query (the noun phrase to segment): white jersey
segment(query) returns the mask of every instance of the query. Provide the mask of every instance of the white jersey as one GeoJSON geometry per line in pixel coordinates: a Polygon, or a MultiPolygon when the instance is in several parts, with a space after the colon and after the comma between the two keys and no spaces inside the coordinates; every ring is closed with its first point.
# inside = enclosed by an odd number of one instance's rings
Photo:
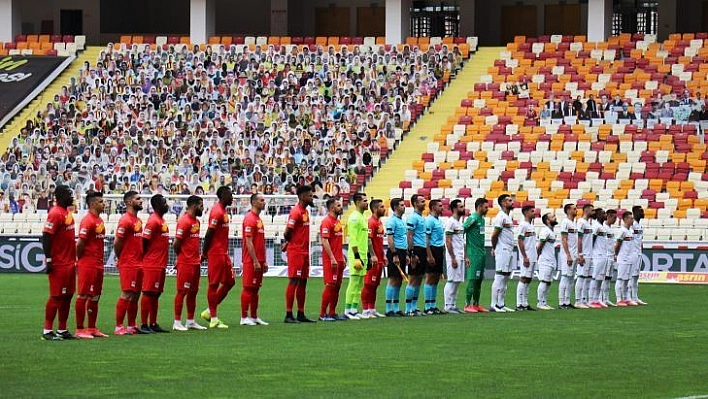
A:
{"type": "Polygon", "coordinates": [[[633,238],[636,253],[639,255],[642,253],[643,243],[643,233],[644,229],[642,224],[634,220],[632,228],[633,238]]]}
{"type": "Polygon", "coordinates": [[[634,260],[636,256],[636,247],[633,241],[634,239],[632,231],[624,226],[622,226],[616,239],[617,242],[621,242],[620,249],[617,258],[618,263],[627,264],[633,264],[634,260]]]}
{"type": "Polygon", "coordinates": [[[545,225],[540,233],[539,238],[540,242],[544,243],[541,253],[538,259],[539,264],[547,265],[556,266],[556,255],[555,251],[556,235],[552,229],[545,225]]]}
{"type": "Polygon", "coordinates": [[[615,234],[613,228],[605,222],[603,225],[605,229],[607,239],[606,244],[605,252],[607,257],[614,260],[615,252],[615,234]]]}
{"type": "Polygon", "coordinates": [[[579,239],[582,240],[582,253],[584,257],[588,258],[593,256],[593,228],[592,226],[593,220],[589,220],[582,217],[577,223],[578,233],[579,239]]]}
{"type": "MultiPolygon", "coordinates": [[[[573,260],[577,259],[578,255],[578,233],[577,226],[574,221],[567,218],[560,223],[560,227],[561,235],[566,235],[567,237],[568,248],[571,256],[573,260]]],[[[561,247],[559,257],[565,261],[567,261],[565,249],[564,249],[561,240],[561,247]]]]}
{"type": "MultiPolygon", "coordinates": [[[[451,237],[453,251],[458,262],[459,263],[463,262],[464,258],[464,246],[465,242],[464,229],[463,225],[460,220],[456,220],[454,217],[449,217],[446,222],[444,226],[444,233],[446,236],[450,235],[451,237]]],[[[451,259],[448,254],[446,249],[446,254],[448,257],[448,263],[450,263],[451,259]]]]}
{"type": "Polygon", "coordinates": [[[608,238],[607,229],[605,225],[600,223],[594,220],[592,224],[593,231],[592,235],[594,239],[592,258],[597,259],[603,259],[607,257],[606,253],[608,244],[608,238]]]}
{"type": "Polygon", "coordinates": [[[510,251],[514,249],[514,239],[513,222],[510,216],[506,212],[500,211],[496,216],[493,222],[493,226],[496,230],[500,230],[500,233],[498,237],[498,242],[497,246],[500,248],[504,248],[510,251]]]}
{"type": "MultiPolygon", "coordinates": [[[[524,239],[523,242],[526,254],[531,264],[532,263],[536,263],[538,258],[536,248],[537,241],[534,226],[530,223],[525,220],[518,226],[516,235],[518,239],[524,239]]],[[[519,265],[523,265],[523,255],[519,249],[519,265]]],[[[517,241],[517,247],[518,245],[518,240],[517,241]]]]}

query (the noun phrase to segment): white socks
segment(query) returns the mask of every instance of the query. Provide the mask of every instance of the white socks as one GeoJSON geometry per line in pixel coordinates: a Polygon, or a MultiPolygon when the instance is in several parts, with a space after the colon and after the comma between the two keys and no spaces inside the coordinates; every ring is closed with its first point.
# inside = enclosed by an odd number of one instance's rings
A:
{"type": "Polygon", "coordinates": [[[505,276],[499,274],[495,274],[495,275],[491,290],[491,306],[494,307],[502,306],[504,300],[505,284],[505,276]]]}
{"type": "Polygon", "coordinates": [[[619,278],[616,282],[615,287],[615,291],[618,303],[620,301],[624,301],[628,298],[627,294],[628,288],[628,281],[626,280],[619,280],[619,278]]]}
{"type": "Polygon", "coordinates": [[[455,282],[447,281],[447,282],[444,288],[445,308],[448,309],[456,307],[456,300],[459,286],[461,282],[455,282]]]}
{"type": "Polygon", "coordinates": [[[575,288],[575,297],[576,303],[585,303],[583,300],[583,290],[585,283],[586,278],[584,277],[578,276],[576,281],[575,288]]]}
{"type": "Polygon", "coordinates": [[[517,286],[516,297],[516,305],[519,306],[526,306],[527,304],[528,292],[528,286],[530,285],[520,280],[517,286]]]}
{"type": "Polygon", "coordinates": [[[537,291],[538,299],[538,304],[541,305],[547,305],[547,294],[550,288],[550,284],[542,281],[540,283],[539,281],[539,286],[537,291]]]}
{"type": "Polygon", "coordinates": [[[561,276],[559,287],[559,305],[569,305],[570,303],[572,284],[572,278],[568,276],[561,276]]]}

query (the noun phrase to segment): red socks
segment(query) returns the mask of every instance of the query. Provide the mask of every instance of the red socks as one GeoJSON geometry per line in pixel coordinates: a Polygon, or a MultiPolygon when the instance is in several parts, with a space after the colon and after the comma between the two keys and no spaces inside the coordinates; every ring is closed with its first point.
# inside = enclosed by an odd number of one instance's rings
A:
{"type": "Polygon", "coordinates": [[[259,301],[259,294],[258,290],[260,290],[256,287],[251,287],[250,289],[252,290],[251,297],[251,306],[250,308],[251,318],[256,319],[258,318],[257,314],[259,301]]]}
{"type": "Polygon", "coordinates": [[[296,288],[298,287],[298,283],[292,280],[290,280],[286,288],[286,311],[288,312],[292,312],[294,302],[295,298],[296,288]]]}
{"type": "Polygon", "coordinates": [[[252,295],[249,289],[249,287],[244,287],[241,294],[241,318],[245,318],[248,317],[248,310],[252,303],[252,295]]]}
{"type": "Polygon", "coordinates": [[[87,304],[88,298],[84,297],[77,296],[75,303],[75,311],[76,323],[77,329],[84,329],[84,322],[86,314],[87,308],[87,304]]]}
{"type": "Polygon", "coordinates": [[[306,293],[306,280],[301,280],[299,284],[297,285],[295,294],[297,301],[297,308],[298,312],[304,312],[306,293]]]}
{"type": "Polygon", "coordinates": [[[137,300],[135,301],[130,301],[129,300],[127,309],[128,321],[128,326],[136,326],[136,321],[138,310],[138,302],[137,300]]]}
{"type": "Polygon", "coordinates": [[[116,307],[116,326],[123,326],[123,322],[128,309],[129,303],[128,301],[122,298],[119,298],[116,307]]]}
{"type": "Polygon", "coordinates": [[[336,309],[339,297],[339,285],[325,285],[322,297],[322,301],[320,314],[321,316],[332,315],[336,315],[336,309]]]}
{"type": "Polygon", "coordinates": [[[140,304],[141,324],[146,325],[148,324],[149,316],[151,312],[152,308],[152,303],[153,297],[143,294],[140,304]]]}
{"type": "Polygon", "coordinates": [[[372,285],[366,285],[365,283],[361,296],[363,309],[371,309],[375,308],[376,298],[376,287],[372,285]]]}
{"type": "Polygon", "coordinates": [[[188,293],[186,298],[187,312],[187,320],[193,320],[196,308],[196,299],[197,293],[195,292],[192,292],[188,293]]]}
{"type": "Polygon", "coordinates": [[[152,307],[150,313],[150,321],[151,325],[156,324],[157,324],[157,318],[159,303],[159,293],[158,296],[153,297],[152,300],[152,307]]]}
{"type": "Polygon", "coordinates": [[[208,307],[212,318],[213,317],[217,317],[217,306],[219,302],[219,296],[218,298],[219,293],[218,284],[213,285],[208,285],[207,293],[208,307]]]}
{"type": "Polygon", "coordinates": [[[66,296],[61,297],[60,304],[58,312],[58,330],[62,331],[67,330],[67,321],[69,316],[72,298],[72,296],[64,295],[66,296]]]}
{"type": "Polygon", "coordinates": [[[330,313],[331,315],[335,315],[337,314],[336,309],[338,304],[341,285],[341,283],[333,287],[332,286],[330,301],[330,313]]]}
{"type": "Polygon", "coordinates": [[[98,312],[98,301],[94,301],[90,299],[87,302],[88,324],[88,328],[96,328],[96,324],[98,312]]]}
{"type": "Polygon", "coordinates": [[[44,329],[49,330],[53,330],[53,323],[56,316],[61,303],[61,297],[49,297],[45,307],[45,318],[44,329]]]}
{"type": "Polygon", "coordinates": [[[184,299],[187,294],[186,292],[182,291],[177,291],[176,295],[175,296],[174,307],[174,311],[175,317],[173,318],[177,321],[181,320],[182,309],[183,310],[184,299]]]}

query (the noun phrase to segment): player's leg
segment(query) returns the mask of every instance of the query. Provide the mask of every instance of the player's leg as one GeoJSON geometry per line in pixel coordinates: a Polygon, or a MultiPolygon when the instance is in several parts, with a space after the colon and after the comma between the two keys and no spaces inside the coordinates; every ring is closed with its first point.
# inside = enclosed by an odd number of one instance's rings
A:
{"type": "Polygon", "coordinates": [[[259,291],[262,284],[262,272],[257,274],[256,281],[252,289],[252,293],[250,310],[250,320],[257,325],[262,325],[266,326],[270,323],[265,322],[258,316],[259,298],[259,291]]]}
{"type": "MultiPolygon", "coordinates": [[[[395,317],[400,310],[400,291],[402,283],[402,278],[396,274],[392,274],[392,270],[389,265],[388,272],[388,279],[385,292],[386,306],[386,317],[395,317]]],[[[395,273],[399,273],[396,267],[395,273]]]]}
{"type": "Polygon", "coordinates": [[[143,269],[136,269],[133,277],[134,279],[134,283],[131,288],[130,293],[129,305],[127,314],[128,318],[128,329],[133,332],[139,334],[148,334],[152,332],[149,329],[137,328],[137,318],[139,302],[143,279],[143,269]]]}
{"type": "Polygon", "coordinates": [[[258,300],[257,298],[258,294],[256,287],[253,286],[250,281],[250,279],[248,284],[243,286],[243,289],[241,295],[241,316],[240,325],[249,326],[253,326],[257,325],[249,315],[249,309],[251,314],[255,314],[257,318],[257,311],[255,307],[257,306],[258,300]]]}
{"type": "Polygon", "coordinates": [[[585,284],[586,277],[585,273],[586,267],[588,260],[586,259],[584,264],[578,264],[577,268],[578,270],[576,277],[575,286],[575,307],[582,309],[587,308],[583,302],[583,291],[585,284]]]}

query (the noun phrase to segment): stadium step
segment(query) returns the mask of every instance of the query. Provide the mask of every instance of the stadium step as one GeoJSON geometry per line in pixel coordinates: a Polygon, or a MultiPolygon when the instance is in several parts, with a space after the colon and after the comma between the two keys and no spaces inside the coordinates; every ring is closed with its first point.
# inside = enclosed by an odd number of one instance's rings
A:
{"type": "Polygon", "coordinates": [[[60,94],[62,86],[69,86],[71,77],[78,77],[81,68],[86,61],[93,65],[95,64],[101,51],[106,47],[98,46],[88,46],[83,52],[79,53],[74,61],[32,101],[9,122],[0,131],[0,151],[5,152],[13,138],[18,136],[21,128],[25,126],[27,120],[34,119],[39,111],[43,109],[47,103],[53,101],[54,95],[60,94]]]}
{"type": "Polygon", "coordinates": [[[404,170],[412,168],[412,161],[420,159],[422,153],[426,152],[427,144],[432,141],[434,136],[447,121],[448,116],[453,115],[461,100],[467,97],[467,93],[472,91],[474,84],[480,80],[480,76],[487,73],[487,69],[492,66],[499,53],[505,48],[497,47],[488,47],[479,49],[468,61],[456,77],[432,105],[426,113],[411,130],[409,134],[403,139],[394,153],[367,185],[365,190],[369,198],[389,199],[391,187],[398,187],[398,183],[404,178],[404,170]]]}

